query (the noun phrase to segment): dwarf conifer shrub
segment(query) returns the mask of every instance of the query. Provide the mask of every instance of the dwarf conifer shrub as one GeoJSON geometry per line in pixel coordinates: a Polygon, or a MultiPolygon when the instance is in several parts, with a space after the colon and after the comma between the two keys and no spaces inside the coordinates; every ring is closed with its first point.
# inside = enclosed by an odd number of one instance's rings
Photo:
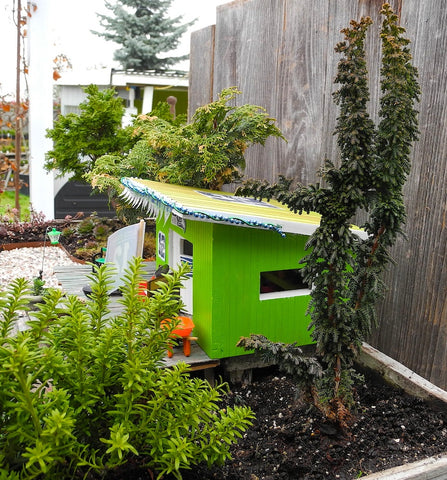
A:
{"type": "Polygon", "coordinates": [[[277,184],[270,185],[265,182],[249,182],[238,192],[262,198],[276,198],[295,212],[314,211],[322,215],[320,225],[311,236],[307,245],[309,253],[303,261],[304,280],[312,286],[310,309],[312,335],[324,370],[322,378],[318,381],[319,405],[329,418],[345,426],[353,399],[353,361],[376,320],[374,305],[385,289],[380,275],[390,262],[389,250],[402,230],[405,217],[403,187],[410,169],[410,149],[418,134],[416,104],[420,93],[416,68],[412,65],[408,39],[403,37],[404,31],[389,4],[384,4],[381,11],[384,17],[380,36],[382,41],[381,95],[378,126],[369,116],[367,106],[369,100],[368,77],[364,43],[368,28],[372,22],[369,17],[351,23],[350,27],[343,30],[344,40],[336,46],[336,52],[342,55],[335,81],[340,87],[334,94],[334,99],[340,110],[335,130],[339,152],[338,165],[328,160],[321,172],[325,185],[299,185],[290,192],[291,180],[282,178],[277,184]],[[362,239],[350,229],[353,217],[362,209],[370,215],[368,220],[363,226],[368,238],[362,239]]]}
{"type": "Polygon", "coordinates": [[[94,167],[85,178],[96,188],[117,198],[122,191],[123,187],[120,182],[121,177],[135,177],[175,184],[218,190],[226,183],[230,183],[239,179],[241,172],[245,167],[245,152],[248,147],[255,144],[264,145],[269,137],[284,138],[274,121],[262,107],[249,104],[238,106],[233,105],[236,98],[241,92],[234,87],[222,90],[217,100],[198,108],[194,114],[191,123],[179,124],[155,114],[138,116],[133,125],[133,132],[135,143],[128,155],[107,154],[98,159],[94,167]]]}
{"type": "Polygon", "coordinates": [[[46,479],[85,478],[103,478],[107,473],[131,460],[150,469],[158,479],[168,472],[181,479],[180,471],[200,462],[219,463],[229,457],[229,447],[250,424],[251,411],[244,407],[220,409],[219,400],[225,389],[224,384],[213,388],[204,380],[189,377],[187,365],[182,363],[173,368],[162,367],[171,331],[160,325],[164,318],[176,318],[180,308],[178,290],[186,272],[186,266],[170,275],[151,299],[144,301],[138,294],[138,284],[141,279],[141,259],[135,259],[126,272],[122,298],[123,310],[118,316],[111,315],[107,290],[111,273],[105,265],[92,278],[92,300],[85,302],[74,296],[64,297],[59,290],[51,289],[37,311],[32,313],[28,331],[15,332],[14,327],[19,310],[24,309],[27,284],[23,279],[15,280],[0,299],[0,479],[46,479]]]}

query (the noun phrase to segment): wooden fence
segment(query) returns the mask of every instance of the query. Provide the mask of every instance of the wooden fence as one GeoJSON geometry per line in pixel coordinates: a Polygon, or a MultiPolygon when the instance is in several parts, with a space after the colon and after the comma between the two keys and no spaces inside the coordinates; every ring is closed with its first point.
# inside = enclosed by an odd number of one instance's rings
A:
{"type": "MultiPolygon", "coordinates": [[[[316,173],[324,158],[336,160],[337,151],[333,133],[337,112],[332,100],[333,82],[339,57],[333,48],[342,38],[340,30],[349,25],[349,21],[368,14],[375,22],[370,29],[367,46],[369,70],[373,79],[370,86],[372,115],[376,118],[379,93],[378,70],[380,66],[380,47],[378,33],[381,21],[379,13],[382,1],[372,0],[238,0],[218,7],[216,24],[194,33],[191,38],[190,101],[190,115],[197,107],[215,99],[223,88],[236,86],[243,92],[236,100],[238,104],[250,103],[264,107],[277,121],[288,141],[269,140],[265,148],[251,148],[247,155],[246,177],[273,180],[280,174],[292,176],[302,183],[317,181],[316,173]]],[[[384,277],[389,288],[386,297],[379,307],[380,327],[370,341],[375,346],[442,388],[447,388],[447,217],[447,155],[447,106],[447,9],[441,0],[395,0],[390,2],[407,31],[415,64],[419,70],[422,93],[419,109],[420,138],[412,152],[412,171],[405,188],[407,210],[406,239],[401,239],[393,250],[393,256],[397,263],[384,277]]]]}

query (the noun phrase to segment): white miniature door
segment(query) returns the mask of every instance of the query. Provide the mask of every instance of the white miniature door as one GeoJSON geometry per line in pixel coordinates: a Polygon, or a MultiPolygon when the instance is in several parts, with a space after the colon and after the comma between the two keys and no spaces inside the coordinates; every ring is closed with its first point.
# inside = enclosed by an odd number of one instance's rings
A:
{"type": "Polygon", "coordinates": [[[142,219],[139,223],[122,228],[109,236],[107,242],[107,247],[105,263],[113,265],[113,274],[109,288],[109,292],[112,292],[124,285],[124,279],[125,271],[129,266],[129,262],[135,257],[141,257],[143,252],[145,229],[145,223],[142,219]]]}
{"type": "Polygon", "coordinates": [[[192,243],[185,239],[171,229],[169,242],[170,250],[170,264],[171,268],[175,269],[181,264],[187,262],[190,266],[190,271],[187,280],[183,280],[183,287],[181,290],[181,298],[184,304],[184,311],[192,316],[193,312],[193,247],[192,243]]]}

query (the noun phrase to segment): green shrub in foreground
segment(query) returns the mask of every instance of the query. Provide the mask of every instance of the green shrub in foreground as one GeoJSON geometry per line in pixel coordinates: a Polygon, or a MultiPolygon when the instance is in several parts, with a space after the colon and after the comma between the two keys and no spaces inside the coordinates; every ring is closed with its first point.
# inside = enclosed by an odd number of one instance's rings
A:
{"type": "Polygon", "coordinates": [[[23,307],[27,284],[23,279],[18,279],[0,297],[0,413],[0,479],[23,479],[40,478],[51,479],[80,478],[102,478],[108,471],[133,459],[153,470],[160,479],[167,472],[181,478],[180,470],[204,461],[209,464],[220,463],[229,457],[229,447],[248,427],[253,416],[248,408],[218,408],[224,385],[213,388],[204,380],[189,377],[187,364],[180,364],[173,369],[161,368],[167,347],[169,331],[159,325],[164,318],[175,318],[181,306],[175,293],[184,277],[185,268],[173,273],[152,299],[143,302],[137,294],[142,262],[136,258],[128,270],[122,299],[123,311],[119,316],[110,316],[107,286],[111,274],[107,267],[101,267],[97,275],[92,277],[93,285],[92,301],[84,302],[73,295],[65,299],[58,290],[51,290],[38,310],[32,313],[31,329],[13,335],[13,327],[19,309],[23,307]]]}

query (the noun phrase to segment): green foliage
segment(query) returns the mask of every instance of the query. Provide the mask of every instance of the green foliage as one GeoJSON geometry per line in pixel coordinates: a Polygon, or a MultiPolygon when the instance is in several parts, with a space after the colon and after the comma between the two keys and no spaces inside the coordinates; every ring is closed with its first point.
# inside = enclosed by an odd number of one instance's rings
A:
{"type": "Polygon", "coordinates": [[[239,93],[235,87],[221,91],[218,100],[197,109],[190,124],[180,124],[152,115],[140,115],[134,123],[134,135],[138,140],[127,156],[107,155],[98,160],[95,167],[87,177],[94,187],[118,196],[122,189],[120,180],[123,176],[136,177],[165,182],[219,190],[223,184],[232,182],[240,178],[240,170],[245,167],[244,153],[251,144],[264,144],[270,136],[284,138],[272,119],[261,107],[252,105],[234,106],[229,105],[239,93]]]}
{"type": "Polygon", "coordinates": [[[417,81],[417,71],[412,65],[407,39],[403,38],[404,29],[396,24],[398,19],[388,4],[384,4],[381,12],[384,16],[381,32],[382,50],[380,121],[377,127],[369,117],[366,106],[369,98],[364,42],[371,19],[363,18],[342,31],[346,39],[336,46],[336,52],[342,54],[335,81],[341,85],[333,97],[340,111],[335,131],[340,154],[340,167],[327,160],[321,172],[325,185],[298,186],[290,192],[291,181],[281,178],[278,184],[269,185],[265,182],[249,182],[239,193],[252,194],[260,198],[277,198],[294,212],[313,211],[321,214],[320,226],[310,238],[307,247],[310,252],[303,261],[304,281],[313,285],[310,306],[312,336],[325,369],[320,395],[328,416],[344,426],[348,417],[347,407],[352,403],[352,365],[363,340],[370,332],[376,320],[374,305],[383,293],[381,274],[390,261],[389,250],[400,233],[405,217],[402,189],[410,168],[409,156],[412,142],[417,139],[417,112],[413,107],[420,93],[417,81]],[[362,240],[350,227],[351,218],[362,209],[369,213],[369,220],[364,226],[368,238],[362,240]]]}
{"type": "Polygon", "coordinates": [[[141,259],[136,259],[126,270],[122,299],[123,313],[111,317],[107,289],[111,274],[107,266],[101,266],[92,278],[92,300],[85,302],[75,296],[63,297],[59,290],[50,290],[45,300],[31,316],[30,329],[13,334],[18,309],[25,309],[26,282],[21,279],[15,281],[0,297],[0,406],[0,478],[32,479],[101,478],[108,472],[131,460],[152,470],[160,478],[168,472],[181,479],[181,470],[203,461],[213,464],[229,458],[229,447],[251,423],[252,413],[248,408],[219,409],[219,400],[224,391],[224,384],[213,389],[206,381],[189,377],[187,365],[181,363],[172,368],[162,368],[168,346],[170,330],[160,325],[163,319],[176,317],[181,306],[177,293],[188,269],[184,267],[168,276],[161,289],[144,302],[138,294],[138,284],[141,279],[141,259]]]}
{"type": "Polygon", "coordinates": [[[99,224],[94,227],[93,232],[92,232],[96,239],[104,241],[107,241],[107,239],[110,233],[110,229],[111,228],[106,225],[102,224],[99,224]]]}
{"type": "Polygon", "coordinates": [[[170,110],[170,105],[165,101],[159,101],[150,113],[150,116],[154,116],[161,119],[166,121],[171,124],[178,126],[186,124],[187,120],[187,114],[178,114],[174,117],[170,110]]]}
{"type": "Polygon", "coordinates": [[[92,214],[75,223],[71,223],[68,227],[62,228],[62,243],[79,245],[75,252],[77,257],[87,261],[91,261],[93,255],[99,252],[101,248],[106,247],[108,236],[120,228],[126,226],[126,223],[115,218],[98,217],[95,211],[92,214]]]}
{"type": "Polygon", "coordinates": [[[268,364],[273,364],[278,366],[280,370],[284,371],[293,376],[302,390],[302,395],[306,398],[315,400],[316,390],[314,386],[322,376],[322,370],[321,366],[317,360],[311,356],[304,355],[302,350],[296,343],[292,344],[286,344],[278,342],[273,342],[262,335],[252,335],[248,337],[241,337],[237,345],[247,351],[252,351],[257,354],[268,364]]]}
{"type": "Polygon", "coordinates": [[[37,295],[35,296],[42,295],[45,291],[45,281],[40,277],[36,277],[33,281],[33,286],[32,291],[33,295],[37,295]]]}
{"type": "Polygon", "coordinates": [[[25,295],[29,293],[29,286],[27,281],[20,277],[12,282],[9,289],[5,292],[0,292],[0,317],[1,321],[0,330],[0,339],[10,335],[18,318],[18,314],[19,310],[23,310],[27,302],[24,297],[25,295]]]}
{"type": "MultiPolygon", "coordinates": [[[[17,217],[18,213],[15,207],[15,191],[5,191],[0,193],[0,222],[9,221],[13,221],[17,217]]],[[[20,216],[22,220],[26,220],[30,218],[31,215],[30,200],[28,195],[19,194],[19,198],[20,216]]]]}
{"type": "Polygon", "coordinates": [[[119,0],[112,3],[106,2],[106,6],[114,16],[97,14],[100,19],[100,25],[104,28],[103,32],[94,31],[93,33],[115,43],[121,47],[114,54],[114,59],[118,61],[125,70],[131,69],[136,71],[153,70],[164,70],[188,58],[188,55],[173,57],[161,56],[161,54],[171,52],[177,48],[182,36],[195,21],[180,25],[181,17],[169,18],[167,14],[173,0],[119,0]]]}
{"type": "Polygon", "coordinates": [[[85,90],[87,97],[86,101],[80,104],[81,114],[73,114],[61,115],[52,128],[47,130],[47,137],[53,140],[53,149],[47,152],[45,166],[47,170],[57,170],[60,175],[70,174],[72,179],[83,180],[84,175],[94,167],[97,158],[105,154],[122,153],[126,152],[130,146],[130,134],[128,130],[121,128],[121,122],[124,111],[122,100],[116,96],[114,89],[99,90],[96,85],[89,85],[85,90]]]}

